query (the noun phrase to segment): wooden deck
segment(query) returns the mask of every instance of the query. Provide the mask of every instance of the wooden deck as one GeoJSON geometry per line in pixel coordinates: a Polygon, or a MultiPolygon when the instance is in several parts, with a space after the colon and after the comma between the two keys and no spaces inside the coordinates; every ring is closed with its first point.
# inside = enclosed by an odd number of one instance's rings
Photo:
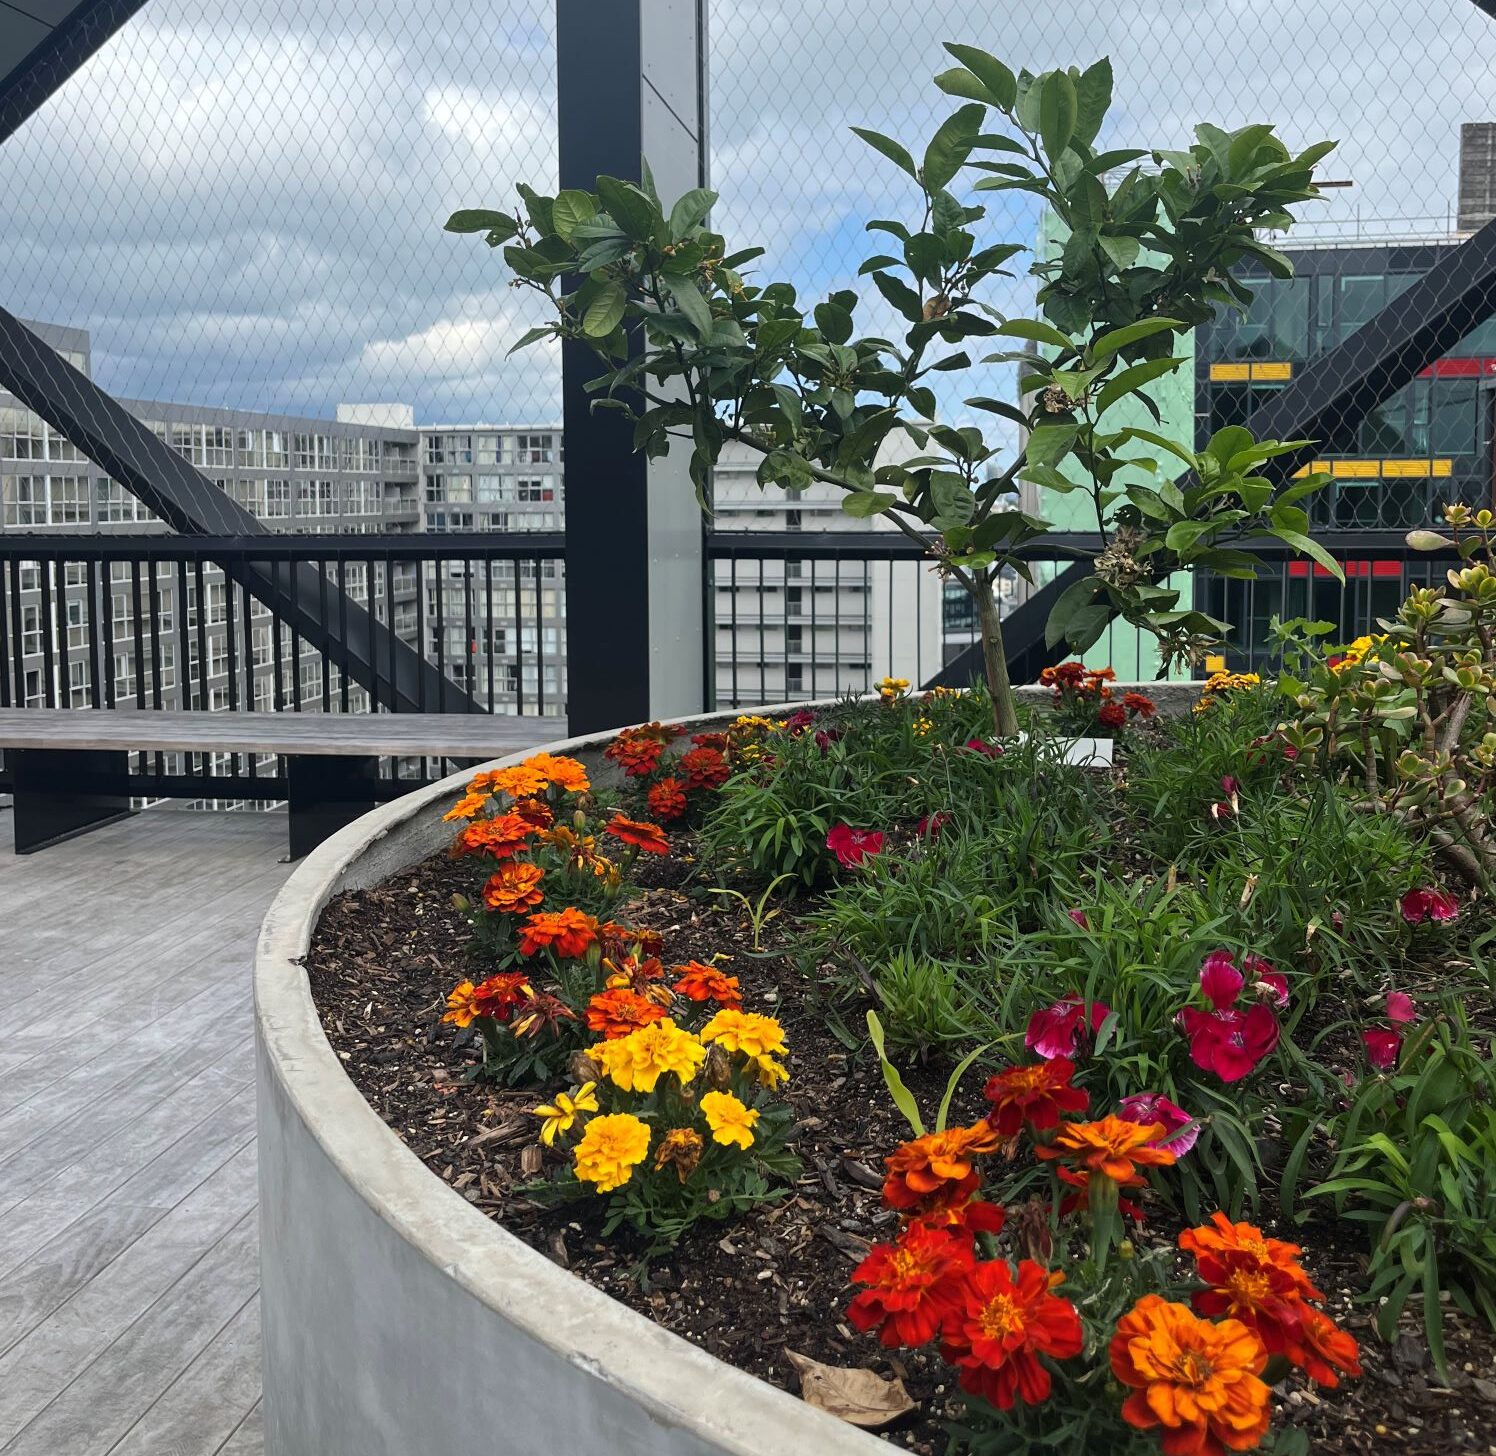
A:
{"type": "Polygon", "coordinates": [[[0,1451],[6,1456],[250,1456],[262,1452],[250,965],[258,924],[290,867],[280,863],[286,832],[283,814],[151,810],[28,858],[9,853],[9,809],[0,809],[0,1241],[0,1451]]]}

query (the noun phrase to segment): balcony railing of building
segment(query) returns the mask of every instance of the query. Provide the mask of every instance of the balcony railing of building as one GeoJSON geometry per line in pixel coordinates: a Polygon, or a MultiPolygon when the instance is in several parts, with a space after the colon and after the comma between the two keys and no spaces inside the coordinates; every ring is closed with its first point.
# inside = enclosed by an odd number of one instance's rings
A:
{"type": "MultiPolygon", "coordinates": [[[[466,536],[389,534],[232,537],[79,536],[0,533],[0,706],[323,712],[368,712],[371,694],[306,641],[292,622],[256,598],[234,575],[235,568],[252,563],[278,580],[310,565],[323,583],[324,621],[342,634],[349,610],[361,607],[383,628],[390,661],[373,667],[393,680],[398,644],[415,649],[430,666],[490,712],[557,716],[564,714],[565,631],[561,536],[547,533],[466,536]]],[[[285,797],[285,763],[241,754],[132,754],[130,792],[145,799],[167,792],[268,800],[285,797]]],[[[440,773],[440,764],[390,761],[382,765],[384,794],[401,792],[440,773]]],[[[414,710],[435,710],[444,705],[417,701],[414,710]]]]}

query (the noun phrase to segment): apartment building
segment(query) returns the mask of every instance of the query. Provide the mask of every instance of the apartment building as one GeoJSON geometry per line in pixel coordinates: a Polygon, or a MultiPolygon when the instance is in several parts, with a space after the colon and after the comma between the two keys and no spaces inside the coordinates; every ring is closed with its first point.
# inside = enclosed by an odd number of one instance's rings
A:
{"type": "Polygon", "coordinates": [[[807,537],[808,555],[775,560],[747,558],[714,562],[711,590],[714,611],[715,691],[718,704],[747,706],[868,691],[886,674],[923,682],[944,664],[946,593],[930,562],[827,558],[812,554],[818,535],[880,533],[896,530],[887,518],[854,519],[841,509],[842,491],[818,482],[796,493],[757,484],[758,455],[746,447],[728,445],[713,476],[715,526],[723,532],[801,532],[807,537]]]}

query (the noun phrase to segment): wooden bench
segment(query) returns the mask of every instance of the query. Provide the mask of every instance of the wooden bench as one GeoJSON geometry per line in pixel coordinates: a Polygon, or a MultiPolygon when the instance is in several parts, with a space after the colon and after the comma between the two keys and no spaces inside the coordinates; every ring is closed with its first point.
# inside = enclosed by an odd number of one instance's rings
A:
{"type": "Polygon", "coordinates": [[[523,750],[560,735],[557,719],[483,714],[387,714],[202,712],[113,709],[0,709],[0,746],[12,768],[15,852],[30,853],[131,814],[129,752],[276,755],[287,759],[287,778],[261,780],[253,793],[244,792],[244,781],[196,775],[175,780],[170,796],[199,798],[284,797],[288,805],[290,858],[299,858],[329,835],[403,787],[376,776],[380,758],[429,758],[476,762],[523,750]]]}

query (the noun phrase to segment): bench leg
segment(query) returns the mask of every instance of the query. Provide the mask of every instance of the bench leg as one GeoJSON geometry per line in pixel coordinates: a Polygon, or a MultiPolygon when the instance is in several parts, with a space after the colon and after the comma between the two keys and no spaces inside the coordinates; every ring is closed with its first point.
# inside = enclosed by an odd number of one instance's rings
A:
{"type": "Polygon", "coordinates": [[[377,757],[296,755],[288,758],[289,802],[289,860],[302,858],[323,840],[377,805],[372,786],[377,775],[377,757]]]}
{"type": "Polygon", "coordinates": [[[14,762],[13,803],[15,852],[20,855],[34,852],[127,817],[131,812],[128,790],[128,755],[125,751],[101,750],[11,749],[6,754],[14,762]]]}

